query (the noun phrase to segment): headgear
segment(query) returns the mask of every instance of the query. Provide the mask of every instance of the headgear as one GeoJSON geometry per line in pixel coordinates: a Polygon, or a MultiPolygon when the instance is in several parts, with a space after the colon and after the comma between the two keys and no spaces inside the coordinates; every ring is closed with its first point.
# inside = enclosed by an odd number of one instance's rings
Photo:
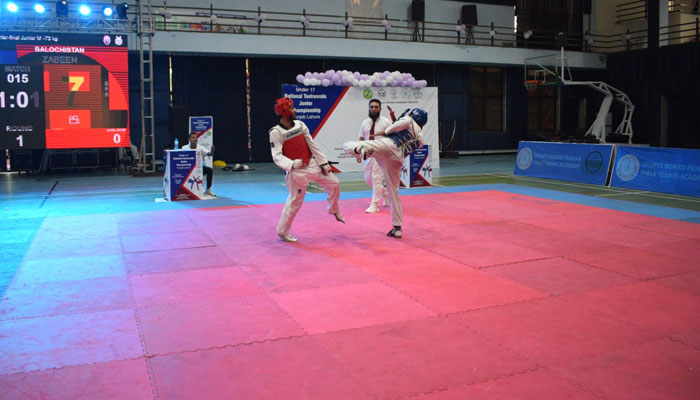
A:
{"type": "Polygon", "coordinates": [[[427,112],[423,110],[418,108],[413,108],[409,113],[409,114],[414,121],[422,128],[427,122],[428,118],[428,116],[427,112]]]}
{"type": "Polygon", "coordinates": [[[278,99],[277,98],[274,108],[275,113],[279,116],[288,118],[291,117],[291,110],[294,106],[293,100],[287,97],[283,97],[278,99]]]}

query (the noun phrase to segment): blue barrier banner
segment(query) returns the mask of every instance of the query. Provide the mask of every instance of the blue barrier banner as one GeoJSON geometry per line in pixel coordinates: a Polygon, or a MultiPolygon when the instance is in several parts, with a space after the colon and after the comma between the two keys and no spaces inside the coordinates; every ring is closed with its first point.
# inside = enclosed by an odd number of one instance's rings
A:
{"type": "Polygon", "coordinates": [[[689,196],[700,197],[700,150],[669,148],[659,148],[624,146],[618,146],[611,183],[615,187],[652,191],[689,196]]]}
{"type": "Polygon", "coordinates": [[[556,143],[544,142],[531,142],[521,141],[519,144],[514,173],[516,175],[526,176],[592,184],[605,185],[612,158],[613,145],[597,144],[556,143]]]}

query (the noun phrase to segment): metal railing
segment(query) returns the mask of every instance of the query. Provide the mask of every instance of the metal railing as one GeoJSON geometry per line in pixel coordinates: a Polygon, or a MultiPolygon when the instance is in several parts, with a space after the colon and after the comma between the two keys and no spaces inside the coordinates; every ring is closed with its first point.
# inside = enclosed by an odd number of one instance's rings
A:
{"type": "MultiPolygon", "coordinates": [[[[511,26],[484,25],[464,26],[457,21],[453,24],[433,21],[417,22],[385,16],[381,18],[352,18],[346,15],[332,15],[307,12],[303,9],[298,12],[291,12],[217,8],[153,6],[155,32],[187,32],[296,37],[313,37],[358,40],[376,40],[402,42],[418,42],[472,46],[515,47],[537,49],[558,49],[556,38],[559,32],[547,31],[517,31],[511,26]]],[[[75,31],[106,32],[110,31],[137,32],[136,7],[130,7],[128,20],[92,18],[25,17],[6,16],[0,17],[0,30],[75,31]]],[[[564,48],[571,50],[606,53],[616,52],[647,47],[647,30],[641,29],[618,34],[608,35],[566,32],[567,44],[564,48]]],[[[699,41],[699,24],[696,16],[695,21],[660,27],[660,45],[699,41]]],[[[638,7],[639,0],[619,5],[621,9],[638,7]]]]}

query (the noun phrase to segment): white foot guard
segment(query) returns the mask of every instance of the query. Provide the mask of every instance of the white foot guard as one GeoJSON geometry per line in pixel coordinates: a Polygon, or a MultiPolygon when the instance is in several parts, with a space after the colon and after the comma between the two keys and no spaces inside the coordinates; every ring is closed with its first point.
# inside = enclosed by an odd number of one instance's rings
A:
{"type": "Polygon", "coordinates": [[[278,233],[278,236],[285,242],[298,242],[298,239],[291,236],[292,235],[286,234],[288,235],[283,235],[278,233]]]}
{"type": "Polygon", "coordinates": [[[374,203],[370,203],[372,204],[365,210],[365,213],[375,213],[380,212],[380,210],[378,206],[374,203]]]}

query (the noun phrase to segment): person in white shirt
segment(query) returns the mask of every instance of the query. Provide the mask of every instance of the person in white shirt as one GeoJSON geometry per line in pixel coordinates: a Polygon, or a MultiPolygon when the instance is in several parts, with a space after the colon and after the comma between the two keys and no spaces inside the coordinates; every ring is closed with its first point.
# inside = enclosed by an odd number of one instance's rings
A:
{"type": "Polygon", "coordinates": [[[272,157],[276,165],[286,171],[286,183],[289,193],[277,227],[277,234],[284,242],[295,242],[299,240],[290,235],[291,224],[303,203],[308,184],[314,180],[327,194],[328,207],[327,212],[335,217],[338,222],[346,223],[340,211],[339,206],[340,183],[338,179],[331,171],[330,164],[320,148],[313,140],[308,128],[304,122],[296,120],[296,113],[293,100],[286,97],[277,100],[274,108],[275,112],[280,118],[279,124],[271,128],[269,132],[272,157]]]}
{"type": "MultiPolygon", "coordinates": [[[[365,211],[367,213],[375,213],[380,211],[380,202],[384,199],[384,205],[388,206],[388,198],[387,191],[383,184],[384,177],[381,169],[374,158],[367,158],[364,162],[364,175],[366,183],[372,188],[372,199],[370,205],[365,211]]],[[[359,132],[359,140],[363,141],[379,139],[385,137],[384,133],[386,129],[393,122],[385,117],[381,116],[381,101],[377,99],[373,99],[369,101],[369,118],[365,119],[361,124],[359,132]]]]}
{"type": "Polygon", "coordinates": [[[195,150],[200,150],[202,155],[203,169],[203,173],[206,175],[207,181],[206,191],[203,193],[212,197],[217,197],[211,190],[213,179],[213,168],[207,165],[207,157],[211,157],[214,152],[214,145],[211,146],[211,151],[207,150],[204,146],[198,144],[198,136],[196,132],[191,132],[189,135],[189,143],[183,146],[182,145],[182,149],[195,150]]]}
{"type": "Polygon", "coordinates": [[[427,112],[421,109],[415,108],[407,111],[385,130],[386,137],[367,141],[351,141],[343,143],[343,149],[346,153],[355,155],[358,160],[364,160],[370,157],[375,158],[382,170],[386,181],[390,203],[393,228],[386,235],[397,238],[402,238],[402,208],[398,192],[400,181],[400,176],[405,157],[423,145],[422,128],[427,122],[428,117],[427,112]]]}

